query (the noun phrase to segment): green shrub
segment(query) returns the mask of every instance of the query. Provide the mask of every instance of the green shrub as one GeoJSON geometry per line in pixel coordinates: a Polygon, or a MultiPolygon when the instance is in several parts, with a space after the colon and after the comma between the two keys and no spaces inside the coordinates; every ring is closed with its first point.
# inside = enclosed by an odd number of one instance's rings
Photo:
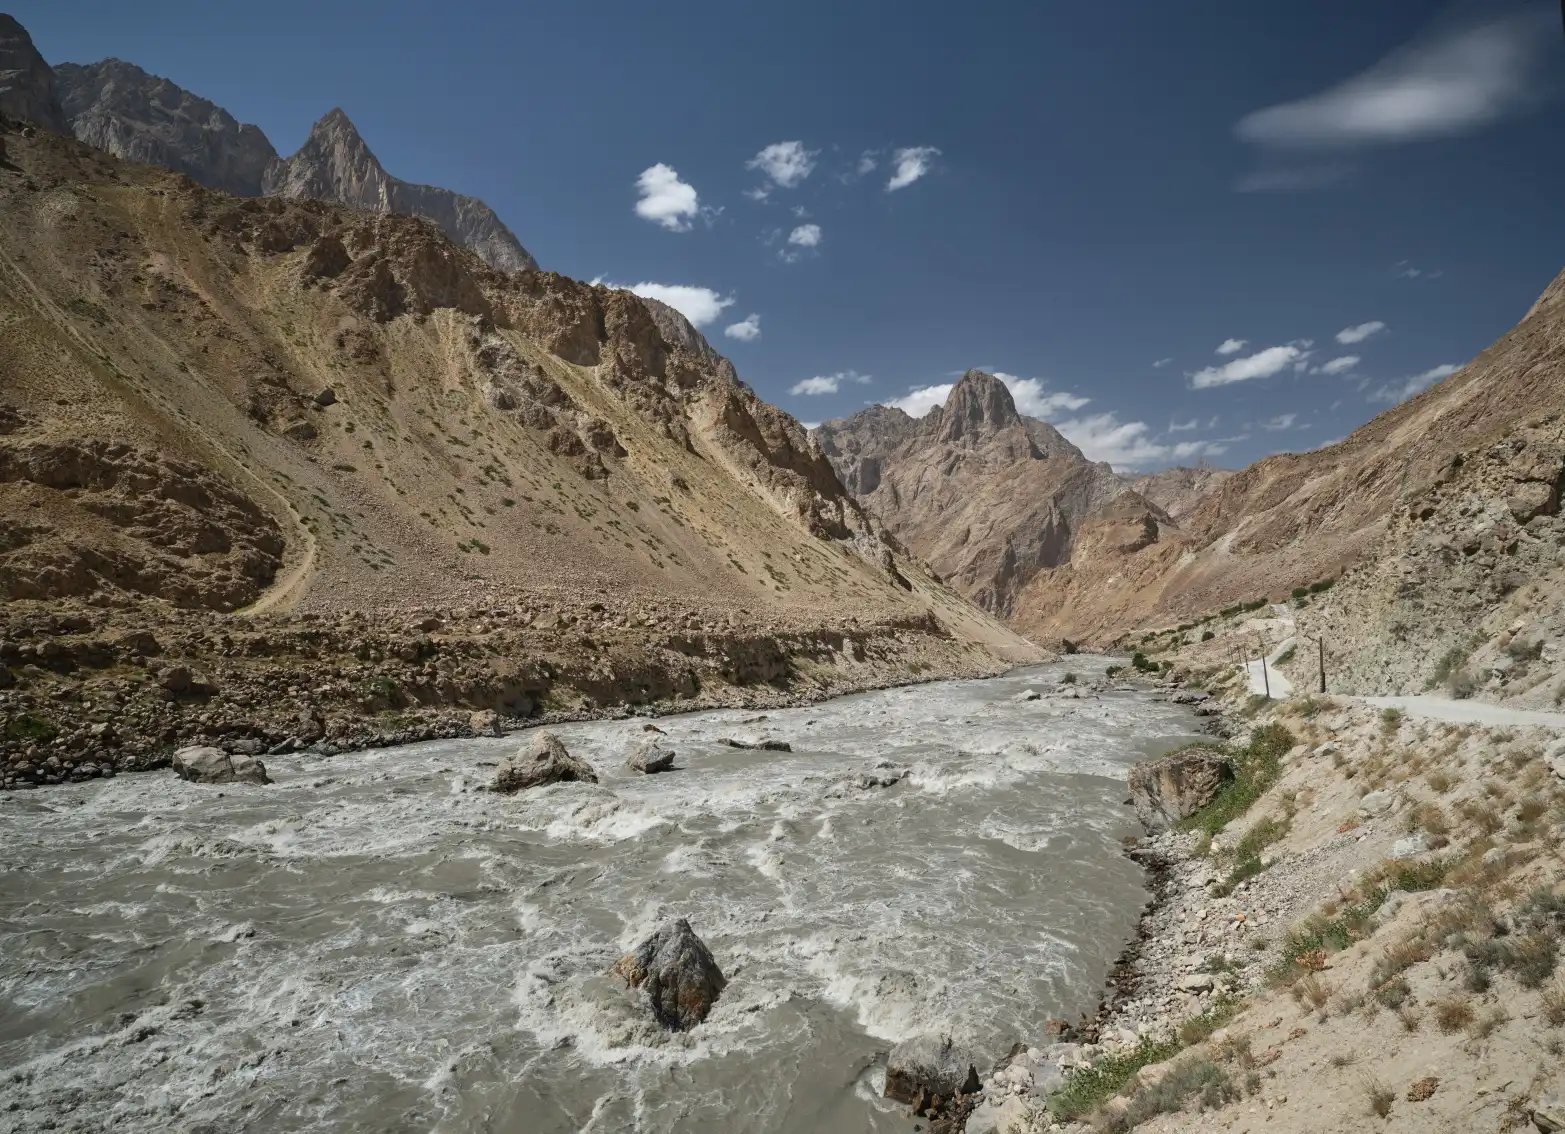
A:
{"type": "Polygon", "coordinates": [[[1206,630],[1201,634],[1200,641],[1203,642],[1213,640],[1216,636],[1214,631],[1210,630],[1206,630]]]}
{"type": "Polygon", "coordinates": [[[1062,653],[1067,655],[1076,654],[1079,648],[1077,644],[1068,639],[1063,639],[1061,647],[1062,653]]]}
{"type": "Polygon", "coordinates": [[[1157,664],[1148,659],[1144,653],[1139,650],[1133,653],[1131,660],[1131,666],[1140,672],[1156,672],[1158,668],[1157,664]]]}
{"type": "Polygon", "coordinates": [[[1292,588],[1291,597],[1296,600],[1305,598],[1310,593],[1308,588],[1303,586],[1292,588]]]}
{"type": "Polygon", "coordinates": [[[1079,1119],[1119,1093],[1128,1081],[1142,1068],[1169,1059],[1181,1049],[1178,1040],[1155,1041],[1147,1037],[1129,1052],[1105,1055],[1090,1067],[1072,1072],[1066,1079],[1064,1085],[1049,1098],[1049,1109],[1057,1120],[1067,1122],[1079,1119]]]}
{"type": "Polygon", "coordinates": [[[1273,723],[1255,729],[1247,748],[1237,751],[1199,742],[1194,746],[1212,748],[1227,753],[1234,778],[1210,803],[1181,822],[1181,829],[1202,831],[1214,836],[1229,822],[1245,812],[1281,775],[1281,756],[1293,746],[1294,736],[1285,726],[1273,723]]]}
{"type": "Polygon", "coordinates": [[[7,720],[4,729],[4,738],[9,741],[47,743],[58,737],[58,728],[51,722],[30,714],[22,713],[7,720]]]}
{"type": "Polygon", "coordinates": [[[1061,684],[1068,685],[1075,685],[1078,681],[1078,676],[1073,672],[1066,672],[1061,679],[1061,684]]]}
{"type": "Polygon", "coordinates": [[[1330,590],[1334,584],[1335,580],[1331,579],[1325,579],[1311,584],[1308,589],[1311,594],[1318,594],[1330,590]]]}
{"type": "Polygon", "coordinates": [[[1111,665],[1105,668],[1105,677],[1109,679],[1115,678],[1118,674],[1122,672],[1124,667],[1117,665],[1111,665]]]}

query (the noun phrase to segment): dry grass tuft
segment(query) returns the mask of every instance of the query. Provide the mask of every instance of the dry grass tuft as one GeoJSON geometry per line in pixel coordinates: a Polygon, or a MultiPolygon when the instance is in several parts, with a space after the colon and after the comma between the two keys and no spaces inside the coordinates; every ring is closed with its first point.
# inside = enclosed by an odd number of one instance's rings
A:
{"type": "Polygon", "coordinates": [[[1367,1097],[1370,1112],[1376,1116],[1384,1119],[1389,1117],[1395,1098],[1395,1093],[1382,1083],[1367,1076],[1364,1081],[1364,1090],[1367,1097]]]}
{"type": "Polygon", "coordinates": [[[1436,1024],[1442,1032],[1449,1034],[1468,1028],[1474,1023],[1476,1016],[1470,1001],[1464,997],[1453,997],[1434,1003],[1433,1008],[1436,1024]]]}

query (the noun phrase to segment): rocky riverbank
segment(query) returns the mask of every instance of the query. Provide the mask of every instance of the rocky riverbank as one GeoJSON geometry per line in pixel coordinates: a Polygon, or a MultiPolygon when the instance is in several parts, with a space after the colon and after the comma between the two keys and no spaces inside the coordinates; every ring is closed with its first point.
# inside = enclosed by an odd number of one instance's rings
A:
{"type": "Polygon", "coordinates": [[[1558,1128],[1559,1054],[1565,1046],[1565,988],[1554,971],[1565,927],[1561,848],[1565,835],[1565,743],[1553,732],[1436,723],[1352,703],[1305,697],[1267,704],[1248,697],[1239,681],[1206,673],[1222,707],[1235,781],[1171,829],[1137,840],[1128,853],[1147,868],[1152,897],[1133,941],[1112,974],[1099,1012],[1072,1035],[1049,1035],[1001,1062],[965,1125],[968,1132],[1101,1131],[1321,1131],[1558,1128]]]}
{"type": "Polygon", "coordinates": [[[911,682],[996,675],[1010,663],[950,633],[935,617],[786,623],[680,608],[621,604],[605,598],[504,608],[435,608],[385,615],[222,617],[150,606],[126,610],[66,609],[57,604],[11,603],[0,613],[0,788],[17,789],[164,767],[178,748],[201,744],[248,756],[307,751],[324,757],[350,750],[442,738],[487,735],[536,724],[725,707],[774,708],[911,682]]]}

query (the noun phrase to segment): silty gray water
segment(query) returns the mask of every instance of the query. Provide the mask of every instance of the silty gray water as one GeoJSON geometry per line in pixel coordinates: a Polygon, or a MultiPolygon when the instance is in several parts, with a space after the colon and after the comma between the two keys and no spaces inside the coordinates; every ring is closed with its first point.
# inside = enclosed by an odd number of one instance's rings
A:
{"type": "Polygon", "coordinates": [[[1135,825],[1123,801],[1126,766],[1183,738],[1193,725],[1186,711],[1132,692],[1070,698],[1062,673],[1102,669],[1102,659],[1073,659],[999,679],[908,687],[768,714],[711,712],[660,720],[681,770],[644,778],[620,766],[643,732],[641,720],[559,727],[567,746],[596,763],[602,783],[558,785],[509,798],[478,791],[520,738],[440,742],[321,758],[274,758],[272,787],[186,785],[165,772],[11,795],[0,803],[0,1130],[57,1129],[321,1131],[907,1131],[909,1118],[877,1100],[884,1051],[900,1037],[948,1030],[994,1054],[1090,1007],[1146,896],[1119,844],[1135,825]],[[711,1018],[693,1033],[665,1035],[606,969],[666,916],[688,916],[731,979],[711,1018]],[[893,788],[860,788],[855,779],[883,761],[912,772],[893,788]],[[786,739],[794,752],[735,751],[718,739],[786,739]],[[1011,699],[1029,686],[1045,692],[1037,702],[1011,699]]]}

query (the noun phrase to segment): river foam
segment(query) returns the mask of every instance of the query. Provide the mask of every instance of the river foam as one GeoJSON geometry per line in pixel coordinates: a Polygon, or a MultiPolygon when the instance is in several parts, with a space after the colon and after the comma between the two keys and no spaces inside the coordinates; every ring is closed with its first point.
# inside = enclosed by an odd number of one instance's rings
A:
{"type": "MultiPolygon", "coordinates": [[[[876,1102],[882,1054],[892,1042],[925,1031],[949,1031],[997,1054],[1053,1017],[1088,1009],[1144,898],[1139,873],[1118,851],[1133,819],[1122,803],[1125,767],[1187,734],[1185,711],[1125,691],[1074,696],[1059,664],[1000,679],[894,689],[781,712],[708,712],[658,721],[680,770],[647,778],[622,766],[645,733],[639,720],[559,727],[565,744],[598,768],[600,784],[563,784],[508,798],[480,790],[523,737],[440,742],[319,759],[295,756],[269,761],[274,786],[199,787],[152,774],[1,797],[0,1068],[18,1109],[0,1112],[0,1134],[67,1110],[80,1125],[125,1133],[219,1125],[298,1131],[906,1131],[907,1117],[876,1102]],[[638,996],[606,973],[616,958],[672,915],[690,918],[731,981],[707,1023],[677,1036],[652,1026],[638,996]],[[787,740],[792,752],[733,749],[723,738],[787,740]],[[1035,702],[1012,699],[1029,686],[1045,694],[1035,702]]],[[[1074,657],[1069,668],[1087,673],[1104,662],[1074,657]]]]}

